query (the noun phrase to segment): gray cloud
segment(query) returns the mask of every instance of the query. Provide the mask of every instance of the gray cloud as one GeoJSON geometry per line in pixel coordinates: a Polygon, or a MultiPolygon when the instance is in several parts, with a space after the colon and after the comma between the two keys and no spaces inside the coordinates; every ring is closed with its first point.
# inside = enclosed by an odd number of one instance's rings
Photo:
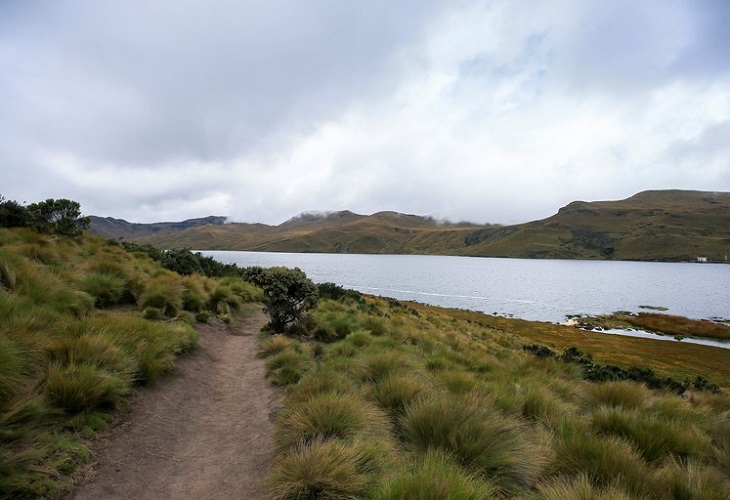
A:
{"type": "Polygon", "coordinates": [[[650,188],[730,190],[730,152],[725,139],[730,119],[730,5],[721,0],[574,1],[355,2],[319,1],[235,2],[231,0],[203,3],[70,0],[62,3],[37,0],[0,2],[0,192],[9,198],[33,201],[47,197],[77,198],[88,212],[140,221],[173,220],[216,213],[247,221],[281,222],[297,212],[314,209],[397,210],[462,220],[513,222],[546,216],[573,199],[619,198],[650,188]]]}

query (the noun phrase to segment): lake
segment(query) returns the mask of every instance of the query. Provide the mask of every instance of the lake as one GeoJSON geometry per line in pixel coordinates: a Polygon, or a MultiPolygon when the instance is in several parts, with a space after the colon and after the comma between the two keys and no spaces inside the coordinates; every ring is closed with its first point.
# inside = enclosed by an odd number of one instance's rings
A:
{"type": "Polygon", "coordinates": [[[571,314],[603,314],[619,311],[642,312],[641,306],[664,307],[667,313],[699,319],[730,317],[730,265],[718,264],[604,261],[506,259],[440,256],[281,253],[225,251],[202,251],[222,263],[234,263],[240,266],[275,266],[300,267],[315,283],[330,282],[365,293],[421,302],[444,307],[459,308],[537,321],[562,322],[571,314]]]}

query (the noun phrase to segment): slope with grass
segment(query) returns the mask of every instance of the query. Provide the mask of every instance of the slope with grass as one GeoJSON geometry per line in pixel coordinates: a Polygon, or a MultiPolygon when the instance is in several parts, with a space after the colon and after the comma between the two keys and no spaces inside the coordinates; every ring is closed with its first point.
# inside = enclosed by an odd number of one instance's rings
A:
{"type": "Polygon", "coordinates": [[[108,425],[115,410],[124,407],[135,387],[151,384],[172,368],[178,356],[194,348],[198,336],[193,325],[215,315],[224,320],[245,301],[262,299],[260,290],[239,278],[213,279],[199,275],[183,276],[165,269],[142,253],[129,253],[115,242],[93,237],[74,238],[42,235],[30,229],[0,229],[0,496],[48,497],[70,487],[72,471],[91,457],[86,441],[108,425]]]}
{"type": "MultiPolygon", "coordinates": [[[[693,261],[701,256],[715,262],[723,262],[730,248],[730,193],[668,190],[643,192],[621,201],[572,202],[553,216],[543,220],[510,226],[442,223],[431,218],[387,212],[364,216],[347,211],[319,214],[304,214],[277,226],[258,224],[211,224],[170,231],[135,230],[115,233],[118,237],[169,248],[290,252],[427,254],[497,257],[693,261]]],[[[99,219],[92,218],[92,231],[105,231],[99,219]]]]}
{"type": "Polygon", "coordinates": [[[657,499],[678,498],[726,499],[730,497],[730,357],[728,350],[699,346],[691,346],[592,334],[557,325],[527,322],[376,298],[351,296],[344,300],[323,300],[293,338],[278,334],[263,339],[260,348],[271,382],[286,388],[286,398],[275,436],[278,457],[268,481],[267,499],[321,498],[338,499],[464,498],[469,499],[502,498],[540,499],[595,498],[657,499]],[[590,382],[585,365],[564,357],[536,356],[522,347],[537,342],[556,350],[575,345],[594,359],[623,369],[612,374],[630,374],[633,365],[683,383],[671,390],[654,390],[628,379],[590,382]],[[724,389],[718,391],[707,385],[697,386],[685,381],[703,376],[724,389]]]}

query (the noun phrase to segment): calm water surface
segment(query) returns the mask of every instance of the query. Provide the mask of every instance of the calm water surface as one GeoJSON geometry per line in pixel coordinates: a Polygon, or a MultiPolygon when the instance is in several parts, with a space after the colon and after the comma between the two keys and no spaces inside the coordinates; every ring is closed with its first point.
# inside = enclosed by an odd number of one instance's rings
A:
{"type": "Polygon", "coordinates": [[[331,282],[366,293],[454,308],[461,308],[539,321],[563,322],[568,314],[603,314],[621,310],[639,312],[642,305],[667,307],[666,313],[696,318],[730,318],[730,265],[716,264],[559,260],[502,259],[440,256],[266,253],[229,251],[203,251],[217,260],[242,266],[276,266],[299,267],[315,282],[331,282]]]}

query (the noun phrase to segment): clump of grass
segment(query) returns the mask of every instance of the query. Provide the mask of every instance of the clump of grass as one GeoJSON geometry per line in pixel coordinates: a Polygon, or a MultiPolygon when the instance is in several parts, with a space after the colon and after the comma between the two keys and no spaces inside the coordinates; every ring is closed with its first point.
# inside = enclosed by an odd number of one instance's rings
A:
{"type": "Polygon", "coordinates": [[[29,373],[29,359],[18,342],[12,339],[0,336],[0,402],[10,399],[20,388],[23,381],[29,373]]]}
{"type": "Polygon", "coordinates": [[[129,387],[126,381],[90,363],[82,363],[62,364],[54,363],[49,366],[43,389],[44,394],[47,400],[57,407],[69,413],[77,413],[98,408],[114,408],[121,402],[128,393],[129,387]]]}
{"type": "Polygon", "coordinates": [[[696,461],[683,462],[671,459],[665,466],[658,470],[655,477],[657,497],[662,498],[698,499],[707,500],[725,500],[730,498],[730,482],[727,476],[715,469],[709,468],[696,461]]]}
{"type": "Polygon", "coordinates": [[[421,380],[417,377],[411,374],[404,375],[394,375],[386,377],[380,380],[371,387],[369,394],[372,399],[382,408],[387,411],[390,416],[397,421],[403,414],[408,406],[412,403],[420,396],[426,393],[430,388],[421,380]]]}
{"type": "Polygon", "coordinates": [[[304,354],[290,349],[281,352],[272,356],[267,359],[265,366],[267,378],[275,385],[288,385],[297,384],[307,370],[310,364],[310,359],[304,354]]]}
{"type": "Polygon", "coordinates": [[[636,498],[616,485],[610,485],[603,487],[598,487],[592,484],[590,477],[585,474],[580,474],[576,477],[563,477],[553,480],[538,487],[539,496],[535,495],[536,500],[538,498],[546,500],[630,500],[636,498]]]}
{"type": "Polygon", "coordinates": [[[412,470],[405,470],[396,474],[389,480],[380,486],[372,498],[376,500],[398,500],[402,499],[427,500],[451,499],[468,500],[479,500],[498,497],[498,489],[492,484],[466,471],[457,465],[449,455],[441,451],[431,450],[425,453],[412,470]]]}
{"type": "Polygon", "coordinates": [[[362,348],[368,345],[372,342],[372,335],[365,331],[359,330],[352,333],[346,337],[346,341],[358,348],[362,348]]]}
{"type": "Polygon", "coordinates": [[[568,476],[582,474],[590,478],[594,487],[603,488],[618,485],[637,495],[645,495],[650,487],[645,479],[650,476],[651,472],[633,447],[622,439],[612,436],[599,436],[583,428],[578,420],[566,420],[555,430],[554,455],[551,467],[554,473],[568,476]]]}
{"type": "Polygon", "coordinates": [[[108,307],[119,303],[126,292],[125,283],[124,279],[109,273],[93,273],[87,275],[84,279],[82,286],[83,290],[94,298],[96,307],[108,307]]]}
{"type": "Polygon", "coordinates": [[[591,407],[603,405],[613,407],[619,407],[629,409],[636,409],[640,408],[651,399],[651,392],[644,386],[637,383],[624,381],[590,384],[584,385],[584,399],[587,407],[591,407]]]}
{"type": "Polygon", "coordinates": [[[382,352],[378,351],[364,356],[359,359],[359,367],[362,379],[371,382],[376,382],[388,376],[405,371],[409,366],[409,361],[402,353],[395,351],[390,351],[382,352]]]}
{"type": "Polygon", "coordinates": [[[293,344],[292,340],[285,336],[280,334],[276,334],[268,336],[260,342],[257,354],[258,357],[264,358],[275,355],[292,348],[293,344]]]}
{"type": "Polygon", "coordinates": [[[354,386],[353,382],[339,371],[320,366],[317,370],[309,372],[303,376],[296,386],[294,391],[289,394],[289,401],[293,403],[305,401],[322,394],[329,394],[342,395],[354,392],[354,386]]]}
{"type": "Polygon", "coordinates": [[[124,352],[122,348],[115,344],[112,339],[100,332],[87,332],[76,335],[74,331],[78,329],[72,326],[66,329],[66,335],[54,339],[47,348],[48,355],[53,362],[70,365],[71,364],[87,363],[110,370],[123,377],[131,377],[134,370],[134,366],[130,357],[124,352]]]}
{"type": "Polygon", "coordinates": [[[709,438],[694,427],[681,422],[663,420],[652,415],[647,415],[642,412],[624,410],[619,408],[600,407],[591,414],[591,428],[598,433],[619,436],[634,444],[645,460],[656,462],[670,455],[683,458],[693,457],[700,458],[708,456],[710,452],[710,445],[709,438]]]}
{"type": "Polygon", "coordinates": [[[484,400],[460,398],[445,395],[436,394],[419,400],[409,407],[402,419],[400,426],[403,439],[416,451],[423,452],[435,448],[451,453],[461,465],[498,481],[502,487],[509,488],[516,484],[522,487],[530,487],[539,475],[544,464],[544,455],[539,447],[531,446],[525,438],[527,430],[516,421],[490,409],[484,400]]]}
{"type": "Polygon", "coordinates": [[[338,439],[350,442],[359,437],[386,440],[389,435],[389,424],[384,413],[372,404],[354,395],[344,394],[335,394],[330,392],[317,395],[292,407],[281,416],[275,439],[280,449],[285,449],[302,442],[307,443],[322,439],[338,439]]]}
{"type": "Polygon", "coordinates": [[[182,308],[182,297],[184,289],[183,284],[168,275],[159,278],[150,283],[149,287],[142,296],[140,305],[142,309],[153,308],[160,310],[167,317],[175,317],[182,308]]]}
{"type": "Polygon", "coordinates": [[[237,296],[229,286],[221,285],[212,290],[208,299],[208,306],[210,310],[222,315],[228,314],[239,309],[241,305],[241,301],[239,296],[237,296]]]}
{"type": "Polygon", "coordinates": [[[270,500],[320,499],[327,500],[352,500],[365,497],[380,480],[392,464],[392,451],[380,443],[357,440],[353,442],[345,442],[335,439],[319,440],[299,443],[284,454],[277,462],[268,480],[268,493],[266,498],[270,500]]]}

